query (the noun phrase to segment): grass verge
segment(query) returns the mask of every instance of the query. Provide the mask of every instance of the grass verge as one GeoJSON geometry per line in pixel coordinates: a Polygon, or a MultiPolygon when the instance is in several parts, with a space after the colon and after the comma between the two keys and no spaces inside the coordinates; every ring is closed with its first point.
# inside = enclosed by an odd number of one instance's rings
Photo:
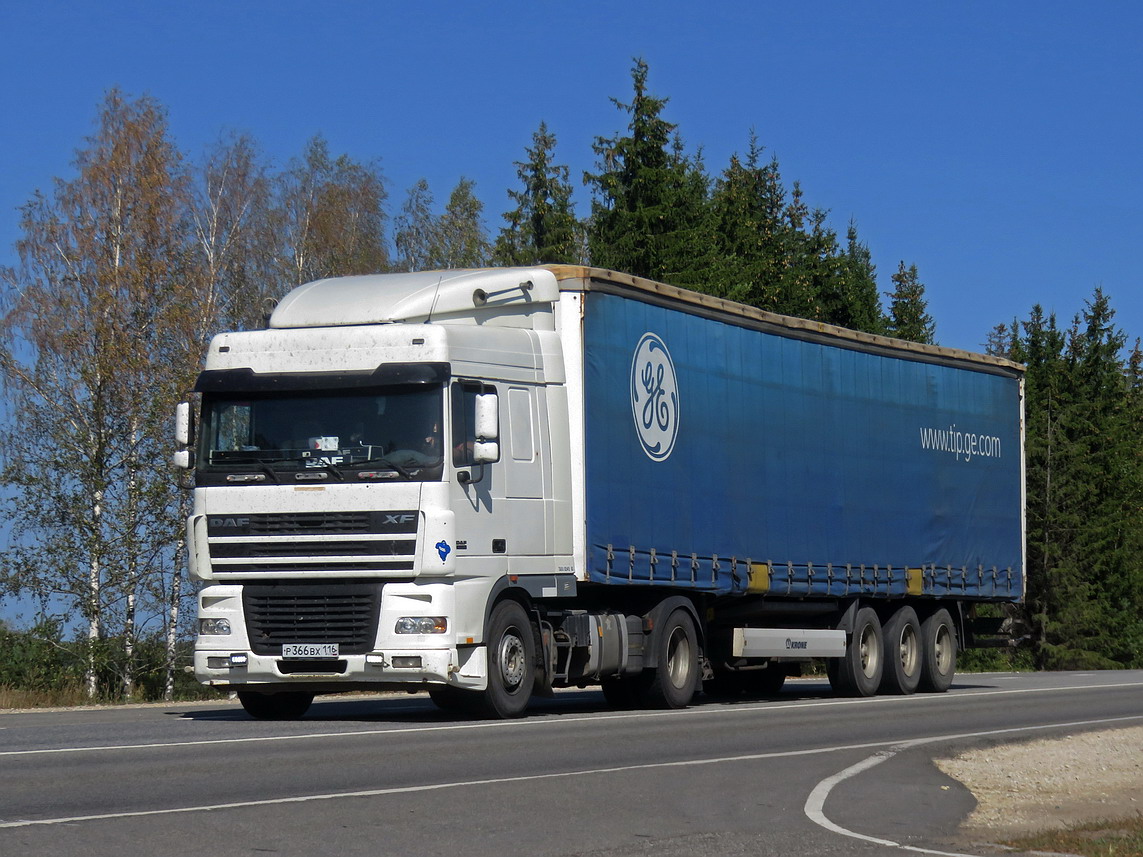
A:
{"type": "Polygon", "coordinates": [[[0,709],[24,709],[80,706],[92,702],[87,696],[84,688],[78,685],[46,690],[30,690],[0,685],[0,709]]]}
{"type": "Polygon", "coordinates": [[[1053,831],[1009,841],[1002,843],[1021,851],[1035,851],[1079,855],[1086,857],[1143,857],[1143,812],[1131,818],[1117,820],[1090,822],[1063,830],[1053,831]]]}

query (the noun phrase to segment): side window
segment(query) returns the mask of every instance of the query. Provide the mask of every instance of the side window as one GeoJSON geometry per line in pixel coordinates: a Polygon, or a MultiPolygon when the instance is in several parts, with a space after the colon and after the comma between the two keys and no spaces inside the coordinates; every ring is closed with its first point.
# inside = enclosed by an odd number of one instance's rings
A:
{"type": "Polygon", "coordinates": [[[510,431],[513,461],[529,462],[533,461],[535,456],[531,404],[531,397],[527,389],[519,388],[512,388],[508,390],[510,431]]]}
{"type": "Polygon", "coordinates": [[[473,446],[476,440],[475,429],[475,408],[477,395],[487,392],[495,392],[495,387],[476,382],[457,382],[452,385],[451,397],[452,413],[452,437],[453,451],[452,458],[454,466],[460,467],[472,465],[473,446]]]}

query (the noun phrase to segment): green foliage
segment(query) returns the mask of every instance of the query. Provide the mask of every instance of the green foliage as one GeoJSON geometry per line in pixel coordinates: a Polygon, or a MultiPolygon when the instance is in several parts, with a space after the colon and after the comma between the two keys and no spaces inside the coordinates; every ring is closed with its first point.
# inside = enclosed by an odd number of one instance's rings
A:
{"type": "Polygon", "coordinates": [[[552,163],[557,139],[542,122],[534,135],[532,147],[526,149],[527,161],[515,163],[522,190],[509,190],[508,195],[517,207],[503,215],[507,225],[501,229],[493,250],[493,262],[505,266],[556,263],[578,264],[582,261],[583,235],[573,207],[568,167],[552,163]]]}
{"type": "Polygon", "coordinates": [[[427,267],[435,269],[458,269],[483,267],[489,263],[490,248],[482,222],[483,205],[475,195],[473,181],[462,178],[452,192],[444,212],[431,229],[428,245],[427,267]]]}
{"type": "Polygon", "coordinates": [[[891,336],[923,344],[933,344],[935,340],[935,323],[927,311],[927,303],[924,297],[924,287],[919,279],[916,265],[911,265],[907,268],[902,260],[896,273],[892,275],[894,291],[888,294],[890,301],[890,315],[887,328],[891,336]]]}
{"type": "Polygon", "coordinates": [[[1138,449],[1143,408],[1131,362],[1122,360],[1125,336],[1113,323],[1114,312],[1106,295],[1098,288],[1084,310],[1065,331],[1039,307],[1005,338],[994,330],[993,348],[1006,344],[1011,357],[1026,364],[1027,525],[1028,529],[1027,608],[1036,665],[1048,669],[1083,669],[1143,666],[1143,472],[1138,449]]]}
{"type": "MultiPolygon", "coordinates": [[[[74,703],[86,698],[102,701],[113,701],[120,698],[124,674],[130,671],[137,686],[135,698],[141,700],[159,700],[167,697],[165,643],[159,635],[145,635],[135,641],[132,662],[128,663],[127,648],[122,638],[99,639],[93,642],[83,637],[65,638],[63,624],[58,618],[41,618],[27,630],[0,628],[0,696],[15,700],[28,707],[45,701],[49,704],[62,700],[74,703]],[[96,694],[86,693],[86,673],[90,662],[96,664],[96,694]]],[[[193,663],[192,650],[188,641],[183,643],[177,652],[174,691],[169,698],[192,699],[209,696],[210,692],[200,686],[182,667],[193,663]]]]}
{"type": "Polygon", "coordinates": [[[705,290],[768,311],[818,320],[871,333],[886,333],[887,322],[881,308],[874,267],[868,247],[860,241],[854,222],[848,227],[846,248],[841,250],[836,234],[826,225],[827,211],[808,209],[799,183],[787,194],[776,157],[763,164],[761,147],[752,133],[745,161],[735,155],[716,183],[711,198],[711,247],[705,290]]]}
{"type": "Polygon", "coordinates": [[[482,267],[488,264],[491,251],[482,222],[483,205],[475,195],[473,182],[462,178],[451,194],[444,212],[438,217],[432,213],[433,197],[426,180],[421,179],[410,188],[400,213],[395,219],[394,243],[397,249],[396,269],[400,271],[470,268],[482,267]]]}
{"type": "Polygon", "coordinates": [[[648,65],[639,58],[632,69],[634,95],[629,105],[612,98],[613,103],[630,117],[627,134],[596,138],[592,147],[599,159],[596,174],[585,174],[585,181],[594,188],[591,219],[588,225],[588,246],[592,265],[686,286],[701,279],[702,259],[707,243],[707,180],[700,157],[686,156],[681,140],[674,135],[675,126],[661,117],[668,100],[650,95],[647,88],[648,65]]]}

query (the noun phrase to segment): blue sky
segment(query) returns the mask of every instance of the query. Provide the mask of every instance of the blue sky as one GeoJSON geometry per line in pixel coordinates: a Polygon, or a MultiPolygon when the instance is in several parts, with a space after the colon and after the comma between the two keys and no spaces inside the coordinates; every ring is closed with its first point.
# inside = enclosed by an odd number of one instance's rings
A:
{"type": "MultiPolygon", "coordinates": [[[[624,128],[625,120],[608,99],[629,100],[632,57],[648,60],[652,93],[670,98],[666,113],[691,149],[701,145],[712,174],[746,146],[751,128],[780,162],[787,184],[799,179],[811,205],[827,208],[839,233],[853,217],[872,251],[884,291],[900,259],[918,265],[942,345],[978,350],[993,324],[1021,317],[1037,302],[1069,319],[1102,284],[1129,336],[1143,335],[1143,304],[1135,259],[1143,242],[1143,112],[1141,108],[1143,4],[1032,2],[885,3],[819,2],[401,2],[135,2],[65,3],[7,1],[0,8],[0,264],[13,264],[19,206],[55,176],[66,176],[108,87],[152,95],[167,107],[176,142],[192,157],[230,128],[250,132],[279,165],[320,131],[336,152],[381,161],[395,210],[414,181],[424,176],[441,201],[462,175],[475,180],[492,231],[498,228],[523,150],[542,119],[559,137],[558,156],[577,178],[593,166],[592,139],[624,128]]],[[[578,204],[587,211],[588,189],[578,189],[578,204]]]]}

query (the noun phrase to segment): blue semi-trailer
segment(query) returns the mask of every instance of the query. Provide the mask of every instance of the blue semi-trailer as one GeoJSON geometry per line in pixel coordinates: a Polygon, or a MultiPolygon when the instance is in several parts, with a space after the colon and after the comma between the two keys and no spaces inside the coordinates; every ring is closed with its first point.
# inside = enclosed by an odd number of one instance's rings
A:
{"type": "Polygon", "coordinates": [[[189,404],[180,408],[178,462],[195,472],[195,509],[188,523],[192,574],[202,580],[195,672],[207,684],[234,689],[255,717],[300,716],[316,693],[365,688],[424,688],[441,707],[503,717],[521,714],[534,694],[599,683],[612,705],[682,707],[700,690],[718,696],[772,693],[809,658],[825,658],[832,686],[848,696],[948,689],[960,650],[997,625],[974,618],[977,604],[1019,602],[1024,594],[1023,369],[1004,359],[889,339],[792,318],[618,273],[572,265],[338,278],[303,285],[282,299],[265,330],[223,334],[214,339],[199,383],[201,414],[193,450],[189,404]]]}

